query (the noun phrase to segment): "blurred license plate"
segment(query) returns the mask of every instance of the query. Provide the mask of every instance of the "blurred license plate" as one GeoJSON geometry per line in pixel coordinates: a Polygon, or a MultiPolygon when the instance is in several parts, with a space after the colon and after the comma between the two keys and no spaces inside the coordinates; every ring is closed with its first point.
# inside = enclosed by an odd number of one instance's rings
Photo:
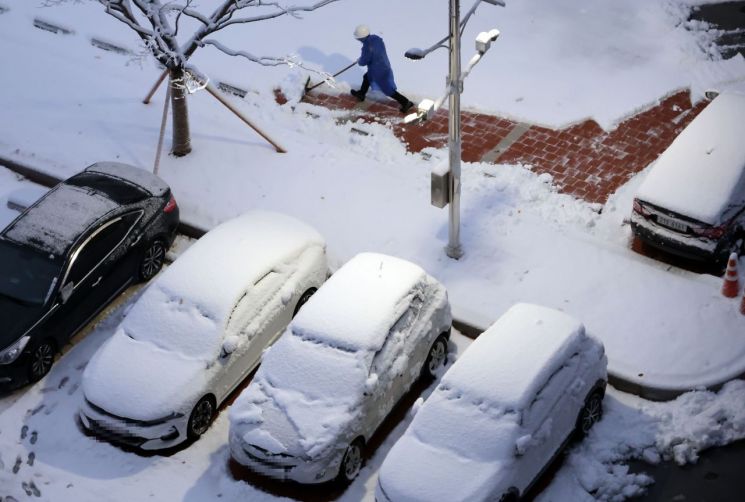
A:
{"type": "Polygon", "coordinates": [[[670,218],[658,214],[657,218],[657,222],[662,225],[671,229],[681,232],[686,232],[687,228],[686,224],[670,218]]]}

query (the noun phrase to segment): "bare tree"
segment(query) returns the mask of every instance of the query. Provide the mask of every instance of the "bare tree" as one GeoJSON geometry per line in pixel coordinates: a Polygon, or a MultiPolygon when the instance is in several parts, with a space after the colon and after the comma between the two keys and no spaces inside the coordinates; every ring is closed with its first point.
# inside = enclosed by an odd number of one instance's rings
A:
{"type": "MultiPolygon", "coordinates": [[[[191,0],[94,0],[103,5],[107,13],[128,26],[141,38],[149,52],[168,70],[170,78],[173,125],[173,138],[172,153],[179,156],[186,155],[191,151],[187,103],[187,93],[184,83],[187,72],[196,72],[187,62],[198,48],[209,45],[229,55],[241,57],[266,66],[291,65],[303,65],[292,57],[276,57],[256,56],[244,50],[234,50],[220,42],[216,37],[219,31],[232,26],[264,21],[287,15],[299,18],[303,13],[316,10],[339,0],[317,0],[306,5],[284,6],[280,1],[246,0],[221,0],[217,2],[199,2],[205,4],[218,5],[211,14],[204,13],[198,2],[191,0]],[[184,24],[185,17],[195,20],[197,28],[192,32],[185,34],[178,31],[184,24]]],[[[65,0],[47,0],[47,4],[59,3],[65,0]]]]}

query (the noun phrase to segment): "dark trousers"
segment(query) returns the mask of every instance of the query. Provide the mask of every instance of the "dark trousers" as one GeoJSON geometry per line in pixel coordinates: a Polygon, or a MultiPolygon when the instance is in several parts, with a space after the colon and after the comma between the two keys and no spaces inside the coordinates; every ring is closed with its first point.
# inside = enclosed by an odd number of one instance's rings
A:
{"type": "MultiPolygon", "coordinates": [[[[393,93],[388,96],[397,101],[402,107],[406,105],[409,101],[409,100],[398,92],[398,91],[394,91],[393,93]]],[[[370,82],[367,73],[363,77],[362,85],[359,92],[361,93],[363,97],[366,95],[370,87],[370,82]]]]}

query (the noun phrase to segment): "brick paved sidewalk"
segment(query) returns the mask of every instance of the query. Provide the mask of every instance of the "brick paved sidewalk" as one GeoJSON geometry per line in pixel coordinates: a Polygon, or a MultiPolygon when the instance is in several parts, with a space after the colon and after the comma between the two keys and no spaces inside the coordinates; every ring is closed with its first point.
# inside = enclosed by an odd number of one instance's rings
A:
{"type": "MultiPolygon", "coordinates": [[[[463,160],[467,162],[486,162],[530,165],[535,172],[552,174],[556,186],[562,191],[591,202],[602,203],[623,184],[657,158],[683,129],[709,103],[705,100],[692,107],[689,91],[684,90],[662,99],[658,104],[623,121],[613,131],[605,132],[595,121],[590,120],[559,130],[523,123],[490,115],[468,111],[462,112],[462,130],[463,160]]],[[[441,110],[430,120],[421,125],[403,125],[396,103],[391,100],[358,102],[352,96],[326,94],[313,92],[305,95],[304,102],[334,109],[351,110],[350,119],[387,124],[406,145],[410,152],[419,152],[428,147],[442,148],[447,145],[448,119],[447,110],[441,110]]]]}

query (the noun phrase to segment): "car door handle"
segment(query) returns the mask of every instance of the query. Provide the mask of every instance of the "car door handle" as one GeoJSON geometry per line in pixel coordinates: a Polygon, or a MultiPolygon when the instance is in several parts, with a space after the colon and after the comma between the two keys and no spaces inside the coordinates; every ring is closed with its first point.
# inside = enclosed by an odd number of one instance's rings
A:
{"type": "Polygon", "coordinates": [[[102,276],[99,276],[96,280],[91,286],[92,288],[98,286],[100,283],[102,279],[102,276]]]}

